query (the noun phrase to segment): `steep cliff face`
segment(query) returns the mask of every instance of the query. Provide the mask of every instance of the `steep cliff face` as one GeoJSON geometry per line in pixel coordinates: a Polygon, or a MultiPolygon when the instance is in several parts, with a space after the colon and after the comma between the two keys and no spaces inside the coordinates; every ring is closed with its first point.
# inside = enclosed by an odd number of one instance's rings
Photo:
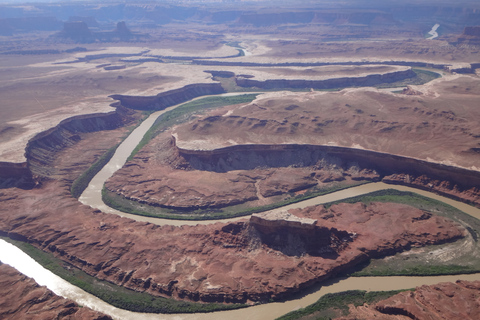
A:
{"type": "Polygon", "coordinates": [[[141,203],[144,210],[147,204],[152,213],[156,213],[163,208],[187,211],[193,211],[197,209],[216,209],[246,203],[251,206],[261,206],[279,201],[295,193],[314,187],[330,187],[339,183],[346,185],[351,184],[356,180],[377,181],[380,175],[369,167],[359,167],[354,159],[345,160],[334,155],[329,155],[324,149],[313,146],[289,145],[244,145],[208,151],[188,150],[177,148],[173,138],[166,133],[158,136],[106,182],[105,186],[108,191],[130,201],[130,205],[136,206],[141,203]]]}
{"type": "Polygon", "coordinates": [[[117,110],[106,114],[93,114],[73,117],[60,122],[57,126],[46,131],[38,134],[28,142],[25,153],[27,160],[28,168],[34,175],[41,176],[50,176],[52,167],[51,165],[60,151],[72,146],[81,140],[81,134],[105,130],[112,130],[123,126],[131,122],[138,117],[134,112],[122,107],[117,107],[117,110]]]}
{"type": "Polygon", "coordinates": [[[0,305],[0,318],[6,320],[13,319],[66,319],[73,320],[77,319],[81,320],[85,319],[96,320],[111,320],[111,317],[92,310],[87,307],[81,307],[72,301],[56,295],[46,287],[40,286],[32,279],[28,278],[8,265],[0,263],[0,295],[2,298],[0,305]]]}
{"type": "Polygon", "coordinates": [[[356,234],[334,228],[324,227],[318,219],[302,218],[293,215],[285,211],[273,211],[264,213],[252,215],[249,222],[249,226],[257,232],[250,232],[252,239],[257,237],[260,242],[273,249],[281,252],[286,255],[293,256],[300,256],[307,254],[314,256],[330,257],[334,258],[347,248],[350,242],[354,241],[356,234]]]}
{"type": "Polygon", "coordinates": [[[18,163],[0,162],[0,189],[14,187],[16,187],[25,189],[32,188],[35,184],[31,171],[27,168],[27,163],[18,163]]]}
{"type": "Polygon", "coordinates": [[[272,298],[279,299],[304,289],[372,257],[397,252],[411,247],[454,240],[464,235],[465,231],[448,220],[405,205],[381,203],[374,203],[368,206],[361,204],[342,204],[325,209],[322,205],[288,212],[302,219],[318,220],[316,227],[311,229],[321,242],[317,243],[302,236],[301,229],[295,223],[276,221],[264,223],[243,221],[233,223],[176,227],[172,226],[158,226],[96,211],[71,198],[60,186],[58,181],[45,182],[42,187],[16,194],[11,188],[0,193],[0,230],[3,235],[29,242],[92,275],[132,289],[158,295],[208,302],[243,302],[254,301],[265,302],[272,298]]]}
{"type": "Polygon", "coordinates": [[[244,87],[256,87],[265,89],[284,88],[303,88],[326,89],[359,86],[373,86],[377,84],[395,82],[416,76],[415,72],[410,69],[403,71],[399,71],[382,74],[375,74],[362,77],[348,77],[320,80],[284,80],[276,79],[261,81],[249,78],[239,76],[235,78],[237,85],[244,87]]]}
{"type": "MultiPolygon", "coordinates": [[[[430,179],[448,181],[458,189],[464,190],[472,188],[477,188],[480,184],[480,172],[425,161],[416,159],[367,150],[329,146],[299,145],[239,145],[235,146],[206,151],[200,150],[191,150],[179,148],[179,153],[194,169],[221,172],[226,172],[232,170],[249,170],[263,166],[270,167],[307,166],[318,165],[320,161],[328,162],[332,165],[346,169],[350,166],[356,166],[360,170],[364,169],[377,172],[382,178],[396,174],[408,174],[415,177],[424,175],[430,179]]],[[[400,181],[401,179],[388,178],[386,182],[400,181]]]]}
{"type": "Polygon", "coordinates": [[[217,83],[211,84],[193,84],[174,90],[163,92],[155,96],[136,96],[114,95],[109,96],[115,100],[119,100],[120,104],[125,107],[137,110],[161,110],[166,108],[192,99],[204,95],[210,95],[223,93],[225,92],[221,84],[217,83]]]}

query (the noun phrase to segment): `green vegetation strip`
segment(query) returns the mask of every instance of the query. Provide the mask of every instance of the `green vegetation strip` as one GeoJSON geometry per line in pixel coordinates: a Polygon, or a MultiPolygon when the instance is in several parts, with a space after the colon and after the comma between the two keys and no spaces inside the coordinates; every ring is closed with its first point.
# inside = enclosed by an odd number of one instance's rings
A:
{"type": "Polygon", "coordinates": [[[218,96],[208,97],[197,100],[195,100],[179,106],[159,116],[152,127],[148,130],[140,142],[132,152],[128,160],[132,160],[136,153],[147,144],[147,143],[161,132],[174,125],[188,121],[191,117],[204,111],[225,106],[243,103],[248,103],[254,100],[258,94],[243,94],[245,95],[227,96],[218,96]]]}
{"type": "Polygon", "coordinates": [[[348,316],[349,312],[349,305],[353,305],[356,307],[366,304],[371,304],[388,298],[403,291],[412,291],[410,290],[380,291],[369,292],[358,290],[352,290],[343,292],[327,294],[323,296],[316,302],[304,308],[290,312],[276,319],[279,320],[312,319],[317,319],[325,320],[343,316],[348,316]]]}
{"type": "Polygon", "coordinates": [[[145,205],[125,198],[103,188],[102,193],[102,199],[104,203],[111,207],[120,211],[132,214],[159,218],[179,220],[212,220],[234,218],[249,215],[274,209],[306,200],[319,196],[349,188],[368,183],[370,183],[366,181],[345,185],[337,185],[327,188],[314,188],[302,194],[298,195],[291,194],[289,198],[267,205],[248,208],[240,208],[236,210],[232,207],[213,210],[214,209],[207,209],[191,211],[186,211],[182,212],[163,208],[145,205]]]}
{"type": "Polygon", "coordinates": [[[71,194],[73,197],[78,199],[86,188],[95,175],[108,163],[113,156],[119,145],[119,144],[109,149],[91,166],[81,175],[74,181],[71,187],[71,194]]]}
{"type": "Polygon", "coordinates": [[[327,208],[335,204],[344,203],[354,203],[361,202],[368,205],[372,202],[385,202],[400,203],[408,205],[446,217],[462,225],[470,232],[473,244],[468,250],[462,253],[463,247],[460,240],[457,241],[459,247],[456,251],[456,259],[447,261],[436,261],[428,253],[453,245],[451,244],[426,246],[423,252],[406,256],[398,254],[387,260],[383,259],[373,259],[365,264],[357,267],[348,274],[350,276],[425,276],[463,274],[474,273],[480,272],[480,266],[476,257],[480,254],[480,244],[477,237],[480,233],[480,221],[477,219],[443,202],[422,196],[415,193],[399,191],[394,189],[386,189],[359,196],[332,202],[325,204],[327,208]]]}
{"type": "MultiPolygon", "coordinates": [[[[383,88],[400,88],[409,85],[422,85],[442,76],[439,73],[423,69],[413,68],[412,69],[416,76],[393,82],[385,82],[370,86],[372,86],[380,89],[383,88]]],[[[310,91],[311,88],[271,88],[268,89],[255,87],[243,87],[237,85],[234,77],[227,78],[215,77],[214,79],[222,84],[222,87],[228,92],[243,92],[255,90],[266,92],[284,91],[301,92],[310,91]]],[[[339,91],[349,87],[344,86],[340,87],[327,89],[315,89],[315,91],[339,91]]],[[[349,86],[354,88],[363,87],[361,86],[349,86]]],[[[394,92],[397,93],[401,93],[402,89],[394,92]]]]}
{"type": "Polygon", "coordinates": [[[229,305],[214,303],[210,303],[206,304],[189,302],[153,296],[147,293],[137,292],[111,283],[106,281],[99,280],[94,277],[89,275],[75,267],[54,257],[51,253],[45,252],[37,248],[32,245],[21,241],[13,240],[7,237],[0,237],[2,239],[18,247],[45,268],[72,284],[110,304],[118,308],[124,309],[137,312],[160,313],[187,313],[208,312],[237,309],[247,306],[243,304],[233,304],[229,305]]]}
{"type": "Polygon", "coordinates": [[[380,88],[388,88],[403,87],[409,85],[422,85],[442,76],[439,73],[427,70],[422,69],[412,68],[412,70],[417,76],[390,83],[386,83],[375,85],[375,87],[380,88]]]}
{"type": "MultiPolygon", "coordinates": [[[[118,147],[122,143],[120,142],[106,151],[99,159],[95,162],[83,173],[72,183],[70,190],[73,197],[78,199],[86,188],[95,175],[108,163],[115,153],[118,147]]],[[[131,126],[127,132],[122,139],[122,141],[126,139],[131,132],[140,125],[143,120],[147,118],[153,111],[144,111],[142,121],[140,121],[135,125],[131,126]]]]}

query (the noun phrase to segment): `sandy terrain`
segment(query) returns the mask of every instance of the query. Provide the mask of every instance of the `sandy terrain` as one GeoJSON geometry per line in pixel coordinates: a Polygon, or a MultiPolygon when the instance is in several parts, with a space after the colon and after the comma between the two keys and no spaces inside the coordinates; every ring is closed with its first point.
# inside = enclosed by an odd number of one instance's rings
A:
{"type": "MultiPolygon", "coordinates": [[[[61,59],[52,54],[52,60],[39,62],[34,59],[31,64],[19,65],[19,60],[26,60],[21,56],[5,57],[5,65],[15,65],[0,68],[0,96],[2,100],[2,107],[0,111],[0,161],[17,162],[24,162],[24,149],[28,140],[38,133],[54,126],[62,120],[75,115],[114,111],[109,105],[112,101],[108,95],[121,93],[127,95],[155,95],[162,92],[179,88],[194,83],[212,83],[211,75],[203,71],[208,70],[230,71],[239,74],[248,74],[257,79],[313,79],[318,80],[355,75],[362,76],[373,73],[382,73],[405,69],[405,67],[386,66],[328,67],[302,68],[297,67],[276,69],[232,67],[201,66],[178,64],[167,64],[152,62],[143,63],[123,61],[118,57],[105,57],[97,59],[83,60],[88,56],[120,54],[135,55],[151,50],[145,47],[108,47],[103,50],[90,51],[86,53],[76,53],[61,59]],[[123,69],[105,70],[106,66],[119,65],[123,69]]],[[[223,54],[224,49],[204,53],[208,55],[223,54]]]]}
{"type": "Polygon", "coordinates": [[[416,88],[422,94],[413,96],[369,89],[346,89],[339,92],[320,92],[298,93],[284,92],[268,93],[259,96],[250,104],[213,111],[208,115],[191,123],[179,126],[172,131],[177,140],[177,146],[184,149],[208,150],[240,144],[289,144],[293,143],[323,145],[334,145],[379,151],[478,170],[478,147],[480,134],[477,121],[478,101],[480,94],[480,79],[475,76],[451,76],[433,81],[429,84],[416,88]]]}

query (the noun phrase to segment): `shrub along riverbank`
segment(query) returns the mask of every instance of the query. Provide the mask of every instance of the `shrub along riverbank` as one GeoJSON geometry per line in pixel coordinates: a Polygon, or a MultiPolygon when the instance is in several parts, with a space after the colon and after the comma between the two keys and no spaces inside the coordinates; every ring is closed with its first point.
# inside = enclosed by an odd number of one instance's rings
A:
{"type": "Polygon", "coordinates": [[[361,290],[352,290],[336,293],[326,294],[314,303],[304,308],[290,312],[281,317],[276,320],[315,319],[326,320],[342,316],[348,316],[349,312],[349,305],[360,306],[365,304],[371,304],[388,298],[402,291],[409,291],[411,290],[380,291],[375,291],[369,292],[361,290]]]}
{"type": "Polygon", "coordinates": [[[247,305],[240,304],[197,303],[153,296],[149,294],[135,291],[113,284],[109,282],[100,280],[61,260],[54,257],[51,253],[45,252],[37,248],[30,244],[5,237],[0,238],[18,247],[41,265],[63,279],[108,303],[118,308],[139,312],[156,313],[187,313],[210,312],[224,310],[229,310],[247,307],[247,305]]]}
{"type": "Polygon", "coordinates": [[[364,264],[357,267],[347,275],[354,276],[427,276],[476,273],[480,271],[480,266],[477,258],[480,254],[480,244],[477,239],[480,232],[480,221],[473,217],[445,203],[410,192],[405,192],[392,189],[386,189],[364,195],[324,204],[327,208],[334,204],[341,203],[352,203],[361,202],[367,204],[374,202],[386,202],[401,203],[451,219],[464,227],[469,233],[466,238],[458,240],[452,243],[428,246],[416,251],[412,250],[407,254],[399,253],[388,259],[372,259],[364,264]]]}
{"type": "Polygon", "coordinates": [[[296,195],[293,193],[287,194],[287,198],[264,206],[246,207],[245,204],[216,209],[202,209],[187,211],[182,211],[141,204],[135,201],[129,200],[121,196],[109,191],[104,187],[102,191],[102,199],[104,203],[113,208],[123,212],[137,215],[167,219],[182,220],[209,220],[226,219],[245,216],[278,208],[313,198],[319,196],[334,192],[369,183],[369,181],[363,181],[350,184],[335,184],[329,187],[323,188],[314,187],[301,194],[296,195]]]}

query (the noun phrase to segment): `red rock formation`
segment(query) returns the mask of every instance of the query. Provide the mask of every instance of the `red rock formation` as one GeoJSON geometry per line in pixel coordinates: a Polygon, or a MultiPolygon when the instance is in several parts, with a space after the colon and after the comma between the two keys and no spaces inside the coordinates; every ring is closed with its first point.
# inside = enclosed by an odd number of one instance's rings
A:
{"type": "Polygon", "coordinates": [[[120,104],[128,108],[139,110],[162,110],[166,108],[192,99],[204,95],[209,95],[223,93],[225,92],[220,83],[214,83],[210,84],[196,84],[188,85],[178,89],[160,93],[155,96],[137,96],[115,95],[109,96],[115,100],[119,100],[120,104]]]}
{"type": "Polygon", "coordinates": [[[350,315],[338,318],[335,320],[350,320],[382,319],[389,320],[406,319],[429,320],[433,319],[444,320],[477,320],[480,314],[480,304],[479,300],[480,292],[480,281],[469,282],[467,281],[458,281],[455,283],[440,283],[436,285],[429,286],[425,285],[417,288],[412,292],[403,292],[372,305],[366,305],[358,307],[350,306],[350,315]]]}
{"type": "Polygon", "coordinates": [[[0,318],[4,320],[29,319],[67,319],[72,320],[76,319],[83,320],[87,319],[92,320],[106,320],[111,319],[111,317],[92,310],[86,307],[80,307],[72,301],[56,295],[51,291],[45,287],[38,285],[34,280],[23,275],[10,266],[0,262],[0,296],[2,297],[0,301],[0,318]]]}
{"type": "Polygon", "coordinates": [[[382,179],[383,182],[394,184],[399,184],[434,192],[457,200],[478,205],[480,204],[480,190],[478,186],[473,186],[469,188],[462,188],[448,180],[437,179],[430,177],[427,175],[413,175],[405,173],[401,173],[397,174],[394,174],[387,176],[382,179]]]}
{"type": "Polygon", "coordinates": [[[463,233],[458,226],[448,220],[405,205],[377,203],[367,207],[361,204],[345,204],[333,206],[327,211],[320,206],[290,212],[298,217],[319,220],[311,234],[319,239],[319,244],[316,248],[288,225],[286,229],[274,227],[275,232],[256,227],[255,223],[241,222],[190,227],[156,226],[102,213],[80,204],[61,189],[58,182],[45,183],[41,189],[28,190],[18,194],[13,188],[1,191],[0,228],[2,234],[29,242],[43,250],[52,252],[59,258],[95,276],[129,288],[154,294],[194,300],[232,302],[263,301],[284,297],[310,286],[371,257],[388,254],[413,247],[447,241],[461,237],[463,233]]]}
{"type": "Polygon", "coordinates": [[[245,203],[252,206],[269,204],[280,200],[274,196],[285,197],[292,193],[318,186],[323,187],[334,181],[344,181],[346,185],[354,180],[374,181],[379,179],[379,175],[375,170],[368,168],[359,168],[354,161],[361,158],[347,160],[331,155],[320,147],[310,146],[294,146],[260,145],[240,146],[210,151],[181,150],[176,147],[174,139],[167,134],[158,136],[110,179],[105,184],[107,190],[135,202],[157,207],[185,210],[194,210],[200,208],[220,208],[245,203]]]}
{"type": "Polygon", "coordinates": [[[402,93],[406,95],[422,95],[424,94],[420,91],[414,89],[410,86],[407,86],[407,87],[403,89],[402,93]]]}

